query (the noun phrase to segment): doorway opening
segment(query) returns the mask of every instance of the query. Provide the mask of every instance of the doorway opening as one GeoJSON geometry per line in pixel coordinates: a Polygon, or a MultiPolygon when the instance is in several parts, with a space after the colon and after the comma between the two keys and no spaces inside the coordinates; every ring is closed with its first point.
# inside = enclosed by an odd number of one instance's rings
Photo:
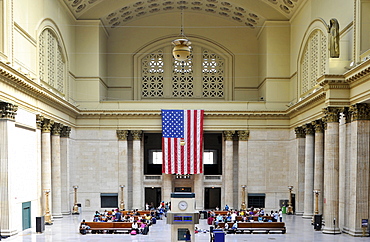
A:
{"type": "Polygon", "coordinates": [[[147,203],[148,204],[150,208],[158,208],[161,202],[161,197],[162,199],[161,192],[161,187],[145,187],[145,203],[147,203]]]}
{"type": "Polygon", "coordinates": [[[221,188],[219,187],[206,187],[205,189],[205,193],[204,208],[207,209],[215,209],[216,207],[221,208],[221,188]]]}

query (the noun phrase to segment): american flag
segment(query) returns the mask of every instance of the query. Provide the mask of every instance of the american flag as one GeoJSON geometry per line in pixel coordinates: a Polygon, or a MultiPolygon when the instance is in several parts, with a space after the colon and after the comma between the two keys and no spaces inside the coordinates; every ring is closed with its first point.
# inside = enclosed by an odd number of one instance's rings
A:
{"type": "Polygon", "coordinates": [[[202,162],[203,154],[203,122],[204,110],[162,110],[162,150],[163,156],[162,173],[169,174],[198,174],[203,172],[203,166],[202,162]]]}

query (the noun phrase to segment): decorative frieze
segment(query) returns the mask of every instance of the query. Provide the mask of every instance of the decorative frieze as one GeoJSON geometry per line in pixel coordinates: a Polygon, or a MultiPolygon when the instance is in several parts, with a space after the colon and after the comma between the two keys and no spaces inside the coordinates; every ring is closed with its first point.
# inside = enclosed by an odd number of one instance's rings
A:
{"type": "Polygon", "coordinates": [[[50,133],[52,127],[54,123],[54,120],[48,119],[44,119],[42,123],[42,132],[45,133],[50,133]]]}
{"type": "Polygon", "coordinates": [[[351,121],[364,120],[368,120],[370,119],[370,115],[369,113],[370,109],[368,104],[364,103],[357,103],[359,104],[355,104],[350,107],[349,108],[349,113],[351,117],[351,121]]]}
{"type": "Polygon", "coordinates": [[[56,135],[60,136],[62,128],[63,128],[63,124],[59,123],[54,123],[52,126],[52,127],[51,131],[52,135],[56,135]]]}
{"type": "Polygon", "coordinates": [[[65,126],[63,126],[60,134],[61,137],[69,138],[70,137],[71,127],[65,126]]]}
{"type": "Polygon", "coordinates": [[[327,107],[323,109],[324,115],[325,113],[325,119],[326,123],[339,122],[340,113],[342,110],[342,108],[336,107],[327,107]]]}
{"type": "Polygon", "coordinates": [[[314,130],[315,132],[313,125],[309,123],[302,126],[302,127],[306,135],[313,134],[314,134],[314,130]]]}
{"type": "Polygon", "coordinates": [[[41,129],[42,127],[42,122],[44,121],[44,117],[42,115],[38,114],[36,116],[36,123],[37,129],[41,129]]]}
{"type": "Polygon", "coordinates": [[[130,131],[133,138],[133,140],[141,140],[142,135],[142,131],[140,130],[132,130],[130,131]]]}
{"type": "Polygon", "coordinates": [[[304,127],[296,127],[295,130],[296,138],[305,138],[306,136],[306,134],[303,128],[304,127]]]}
{"type": "Polygon", "coordinates": [[[320,118],[319,120],[316,120],[312,122],[313,129],[314,129],[316,133],[323,133],[324,127],[323,122],[320,118]]]}
{"type": "Polygon", "coordinates": [[[127,140],[128,132],[128,130],[116,130],[116,132],[118,140],[127,140]]]}
{"type": "Polygon", "coordinates": [[[224,131],[223,134],[226,141],[231,141],[233,140],[233,136],[235,133],[235,131],[224,131]]]}
{"type": "Polygon", "coordinates": [[[18,106],[7,102],[0,102],[0,118],[3,119],[15,120],[15,116],[18,109],[18,106]]]}
{"type": "Polygon", "coordinates": [[[238,137],[239,137],[239,141],[247,141],[249,137],[249,132],[250,134],[249,130],[239,130],[241,131],[237,131],[238,137]]]}

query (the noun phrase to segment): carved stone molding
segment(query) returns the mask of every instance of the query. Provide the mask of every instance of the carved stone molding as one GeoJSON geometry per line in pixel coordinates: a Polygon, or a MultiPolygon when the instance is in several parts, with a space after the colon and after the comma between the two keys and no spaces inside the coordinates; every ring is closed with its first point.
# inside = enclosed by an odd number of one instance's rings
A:
{"type": "Polygon", "coordinates": [[[224,134],[225,141],[232,141],[233,139],[233,134],[235,134],[235,131],[223,131],[223,136],[224,134]]]}
{"type": "Polygon", "coordinates": [[[63,126],[60,134],[61,137],[69,138],[70,137],[71,127],[67,126],[63,126]]]}
{"type": "Polygon", "coordinates": [[[305,138],[306,136],[306,134],[303,127],[296,127],[295,130],[296,138],[305,138]]]}
{"type": "Polygon", "coordinates": [[[323,109],[323,111],[325,115],[325,121],[326,123],[339,122],[339,119],[340,113],[343,109],[344,108],[334,107],[327,107],[323,109]]]}
{"type": "Polygon", "coordinates": [[[116,132],[118,140],[127,140],[128,132],[128,130],[116,130],[116,132]]]}
{"type": "Polygon", "coordinates": [[[306,124],[301,127],[303,128],[306,135],[314,134],[314,130],[315,132],[313,125],[309,123],[306,124]]]}
{"type": "Polygon", "coordinates": [[[15,120],[15,116],[18,109],[18,106],[7,102],[0,102],[0,119],[4,119],[15,120]]]}
{"type": "Polygon", "coordinates": [[[237,131],[238,137],[239,137],[239,141],[247,141],[249,137],[249,132],[250,134],[249,130],[239,130],[241,131],[237,131]]]}
{"type": "Polygon", "coordinates": [[[344,107],[343,110],[343,114],[345,118],[346,122],[347,123],[351,123],[352,121],[352,115],[350,110],[349,107],[344,107]]]}
{"type": "Polygon", "coordinates": [[[42,127],[42,122],[44,121],[44,117],[42,115],[38,114],[36,116],[36,123],[37,129],[41,129],[42,127]]]}
{"type": "Polygon", "coordinates": [[[369,113],[370,109],[368,104],[364,103],[357,103],[359,104],[355,104],[350,107],[349,108],[349,112],[352,121],[363,120],[370,120],[370,115],[369,113]]]}
{"type": "Polygon", "coordinates": [[[132,130],[130,131],[133,138],[133,140],[141,140],[142,135],[142,131],[140,130],[132,130]]]}
{"type": "Polygon", "coordinates": [[[318,120],[316,120],[312,122],[312,125],[316,133],[323,133],[324,129],[323,121],[320,119],[318,120]]]}
{"type": "Polygon", "coordinates": [[[55,123],[52,125],[51,134],[53,135],[60,136],[62,128],[63,128],[63,124],[59,123],[55,123]]]}
{"type": "Polygon", "coordinates": [[[48,119],[44,119],[42,123],[42,132],[45,133],[50,133],[51,131],[51,129],[54,123],[54,120],[48,119]]]}

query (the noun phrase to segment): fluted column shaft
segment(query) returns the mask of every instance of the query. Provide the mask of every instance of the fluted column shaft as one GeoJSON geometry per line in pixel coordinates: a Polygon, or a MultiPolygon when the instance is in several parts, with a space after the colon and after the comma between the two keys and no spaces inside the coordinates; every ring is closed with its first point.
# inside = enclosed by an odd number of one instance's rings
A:
{"type": "Polygon", "coordinates": [[[325,142],[324,172],[324,211],[325,225],[323,233],[340,233],[340,230],[338,226],[339,210],[339,113],[340,109],[333,107],[327,107],[324,112],[326,114],[325,119],[326,123],[325,142]]]}
{"type": "Polygon", "coordinates": [[[11,199],[10,195],[11,179],[9,169],[9,165],[12,161],[12,156],[15,152],[12,152],[11,148],[17,145],[12,143],[12,139],[10,137],[15,134],[15,119],[14,114],[16,116],[17,106],[9,103],[4,102],[0,102],[0,228],[2,236],[10,236],[16,234],[16,229],[11,221],[12,219],[14,209],[12,209],[10,201],[11,199]]]}
{"type": "Polygon", "coordinates": [[[37,116],[36,114],[36,124],[37,130],[36,128],[37,155],[37,197],[38,201],[37,203],[38,209],[37,216],[39,217],[43,216],[44,212],[43,207],[44,196],[42,188],[42,142],[41,138],[42,134],[41,135],[42,123],[44,119],[44,117],[43,116],[38,114],[37,116]]]}
{"type": "MultiPolygon", "coordinates": [[[[248,186],[248,146],[249,130],[243,130],[237,132],[239,140],[238,145],[238,189],[240,189],[242,185],[248,186]]],[[[238,203],[236,209],[240,209],[241,207],[242,202],[243,202],[243,197],[241,192],[238,192],[238,203]]],[[[245,202],[247,203],[247,201],[244,201],[245,202]]]]}
{"type": "Polygon", "coordinates": [[[132,195],[133,193],[133,209],[137,209],[141,210],[144,208],[143,195],[143,171],[142,150],[142,140],[141,142],[142,135],[142,131],[136,130],[132,131],[131,131],[133,138],[133,166],[132,164],[133,170],[133,187],[132,185],[133,190],[132,195]]]}
{"type": "Polygon", "coordinates": [[[350,200],[347,209],[349,209],[349,233],[353,235],[362,236],[361,218],[368,218],[369,214],[369,198],[370,194],[369,189],[370,186],[369,181],[369,163],[370,157],[369,150],[370,144],[369,140],[370,130],[369,112],[370,110],[367,104],[357,104],[350,107],[351,117],[352,115],[351,130],[351,149],[350,172],[350,185],[349,194],[350,200]]]}
{"type": "Polygon", "coordinates": [[[61,169],[61,188],[62,214],[67,215],[71,213],[71,207],[72,207],[70,203],[69,192],[71,188],[69,175],[70,173],[69,166],[70,144],[70,138],[71,127],[65,126],[62,127],[60,138],[60,145],[61,153],[60,151],[61,169]]]}
{"type": "Polygon", "coordinates": [[[314,161],[314,190],[319,190],[320,192],[319,196],[318,197],[318,208],[319,214],[323,214],[323,193],[324,171],[324,140],[323,125],[321,120],[320,120],[312,122],[314,126],[315,132],[315,143],[314,147],[315,151],[314,152],[315,156],[314,161]]]}
{"type": "MultiPolygon", "coordinates": [[[[41,140],[42,142],[41,147],[42,153],[41,151],[42,171],[42,190],[51,190],[51,194],[53,193],[52,188],[52,183],[51,154],[51,139],[50,134],[52,126],[54,123],[54,121],[49,119],[44,119],[43,123],[42,124],[42,131],[41,140]]],[[[48,203],[49,201],[49,210],[51,207],[51,212],[52,210],[52,196],[49,196],[48,203]]],[[[43,211],[45,208],[45,197],[43,197],[43,211]]]]}
{"type": "Polygon", "coordinates": [[[62,210],[61,189],[61,184],[62,186],[61,179],[61,172],[60,139],[60,133],[63,126],[62,124],[58,123],[54,123],[53,128],[52,126],[51,144],[52,176],[52,209],[53,213],[52,214],[54,218],[61,218],[62,216],[62,210]]]}
{"type": "Polygon", "coordinates": [[[298,185],[296,191],[297,189],[296,202],[295,213],[298,215],[303,215],[304,207],[304,195],[305,173],[305,133],[303,128],[301,127],[297,127],[296,129],[295,127],[297,154],[297,181],[298,185]]]}
{"type": "Polygon", "coordinates": [[[306,134],[305,147],[305,182],[304,205],[304,211],[303,218],[311,219],[313,215],[314,196],[313,192],[314,186],[314,130],[312,125],[311,124],[307,124],[303,127],[304,129],[306,134]]]}
{"type": "Polygon", "coordinates": [[[224,131],[224,152],[223,173],[223,180],[224,204],[220,206],[224,206],[227,205],[231,208],[230,209],[234,208],[233,205],[234,205],[234,201],[233,196],[234,198],[233,186],[234,182],[233,181],[233,135],[236,131],[224,131]]]}
{"type": "Polygon", "coordinates": [[[123,196],[124,200],[125,208],[127,208],[128,202],[128,192],[127,194],[128,188],[128,184],[129,184],[127,175],[121,175],[127,173],[128,169],[128,143],[127,139],[128,135],[128,130],[117,130],[116,132],[118,140],[118,153],[119,151],[118,162],[118,171],[120,175],[118,177],[118,186],[123,185],[127,188],[123,190],[124,194],[123,196]]]}

